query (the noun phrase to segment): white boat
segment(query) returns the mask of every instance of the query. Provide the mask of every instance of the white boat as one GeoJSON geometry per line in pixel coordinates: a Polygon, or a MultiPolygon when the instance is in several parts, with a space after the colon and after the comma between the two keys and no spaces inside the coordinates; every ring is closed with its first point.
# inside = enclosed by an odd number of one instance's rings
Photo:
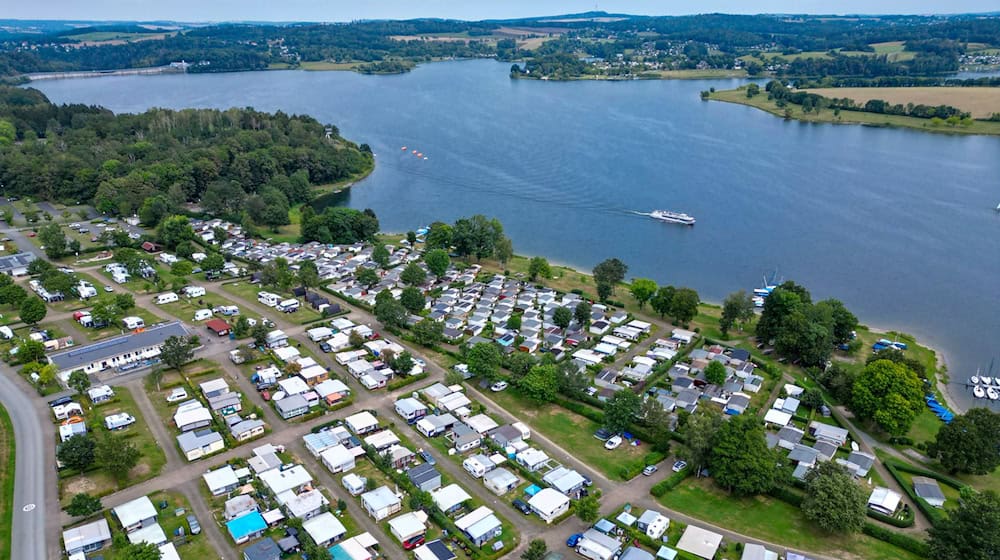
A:
{"type": "Polygon", "coordinates": [[[696,221],[694,217],[684,213],[662,210],[655,210],[649,214],[654,219],[665,222],[693,226],[696,221]]]}
{"type": "Polygon", "coordinates": [[[1000,399],[1000,393],[996,389],[992,387],[988,387],[986,390],[987,395],[990,400],[996,400],[1000,399]]]}
{"type": "Polygon", "coordinates": [[[994,377],[993,379],[995,384],[999,386],[1000,386],[1000,377],[994,377]]]}
{"type": "Polygon", "coordinates": [[[976,385],[973,389],[973,393],[975,397],[980,399],[985,397],[986,396],[986,392],[984,388],[980,385],[976,385]]]}
{"type": "Polygon", "coordinates": [[[987,376],[980,376],[979,380],[982,384],[986,385],[990,385],[992,381],[992,378],[987,376]]]}
{"type": "Polygon", "coordinates": [[[975,375],[970,378],[970,383],[973,385],[978,385],[980,380],[978,376],[975,375]]]}

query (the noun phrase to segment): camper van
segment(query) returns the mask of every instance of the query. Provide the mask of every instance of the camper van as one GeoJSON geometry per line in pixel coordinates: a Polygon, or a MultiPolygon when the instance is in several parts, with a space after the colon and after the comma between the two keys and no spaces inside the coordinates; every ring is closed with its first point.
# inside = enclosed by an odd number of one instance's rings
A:
{"type": "Polygon", "coordinates": [[[144,321],[141,317],[133,316],[123,317],[122,322],[125,328],[129,330],[134,330],[145,327],[144,321]]]}
{"type": "Polygon", "coordinates": [[[239,315],[239,308],[234,305],[227,305],[223,306],[218,306],[212,309],[213,312],[220,314],[224,316],[232,316],[239,315]]]}
{"type": "Polygon", "coordinates": [[[184,288],[184,294],[189,298],[203,297],[207,294],[205,288],[198,286],[189,286],[184,288]]]}
{"type": "Polygon", "coordinates": [[[208,309],[200,309],[195,311],[194,316],[194,321],[203,321],[209,319],[213,316],[212,311],[208,309]]]}
{"type": "Polygon", "coordinates": [[[299,302],[295,299],[287,299],[282,301],[277,305],[277,309],[282,312],[289,313],[297,311],[299,307],[299,302]]]}
{"type": "Polygon", "coordinates": [[[258,301],[270,307],[274,307],[278,305],[280,298],[278,295],[267,292],[262,291],[258,293],[258,301]]]}
{"type": "Polygon", "coordinates": [[[161,294],[156,297],[156,304],[160,305],[177,302],[179,298],[177,294],[173,292],[169,292],[167,293],[161,294]]]}
{"type": "Polygon", "coordinates": [[[105,417],[105,425],[108,430],[118,430],[123,429],[136,422],[136,419],[132,416],[126,413],[117,413],[105,417]]]}

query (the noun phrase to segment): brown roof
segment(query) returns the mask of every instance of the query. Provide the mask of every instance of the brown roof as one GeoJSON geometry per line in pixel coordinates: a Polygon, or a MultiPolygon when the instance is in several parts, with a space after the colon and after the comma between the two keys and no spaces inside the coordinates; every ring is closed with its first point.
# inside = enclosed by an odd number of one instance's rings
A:
{"type": "Polygon", "coordinates": [[[231,328],[229,324],[224,321],[220,319],[211,319],[205,323],[206,327],[211,330],[217,334],[221,334],[228,333],[231,328]]]}

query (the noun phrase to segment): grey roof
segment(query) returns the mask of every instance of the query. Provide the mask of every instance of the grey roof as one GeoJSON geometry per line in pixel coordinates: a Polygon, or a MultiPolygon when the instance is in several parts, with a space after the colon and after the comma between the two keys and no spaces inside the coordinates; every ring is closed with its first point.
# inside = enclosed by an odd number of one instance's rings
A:
{"type": "Polygon", "coordinates": [[[785,441],[795,444],[799,443],[804,435],[803,431],[793,426],[783,426],[778,432],[778,438],[785,441]]]}
{"type": "Polygon", "coordinates": [[[788,458],[791,461],[801,462],[809,464],[813,463],[816,459],[819,453],[818,450],[802,445],[796,445],[794,449],[789,453],[788,458]]]}
{"type": "Polygon", "coordinates": [[[289,413],[304,407],[308,407],[308,401],[301,395],[296,394],[288,396],[285,398],[274,402],[276,409],[278,409],[279,413],[289,413]]]}
{"type": "Polygon", "coordinates": [[[25,267],[37,257],[34,254],[29,252],[23,252],[11,255],[0,256],[0,271],[5,273],[17,268],[25,267]]]}
{"type": "Polygon", "coordinates": [[[177,437],[177,441],[182,450],[186,453],[192,450],[197,449],[214,442],[222,440],[222,436],[216,432],[209,430],[196,430],[183,433],[177,437]]]}
{"type": "Polygon", "coordinates": [[[859,451],[852,451],[847,460],[847,461],[859,466],[858,472],[860,476],[865,476],[874,464],[875,458],[873,455],[859,451]]]}
{"type": "Polygon", "coordinates": [[[521,431],[511,425],[505,425],[493,429],[490,433],[490,438],[492,439],[501,445],[505,445],[507,442],[514,441],[522,440],[522,435],[521,431]]]}
{"type": "Polygon", "coordinates": [[[946,499],[937,481],[927,477],[915,476],[912,478],[915,493],[920,497],[925,499],[934,498],[941,500],[945,500],[946,499]]]}
{"type": "Polygon", "coordinates": [[[230,430],[233,435],[236,436],[242,433],[248,432],[260,427],[264,427],[264,422],[258,419],[246,419],[230,426],[230,430]]]}
{"type": "Polygon", "coordinates": [[[837,449],[837,446],[827,441],[819,440],[812,446],[819,454],[828,459],[833,457],[836,453],[837,449]]]}
{"type": "Polygon", "coordinates": [[[619,560],[653,560],[654,556],[650,553],[635,546],[630,546],[624,550],[622,554],[619,556],[619,560]]]}
{"type": "Polygon", "coordinates": [[[123,335],[89,345],[78,347],[55,353],[49,356],[50,360],[62,371],[82,367],[120,355],[163,344],[165,340],[171,336],[187,336],[188,332],[178,320],[149,328],[142,332],[123,335]]]}
{"type": "Polygon", "coordinates": [[[267,537],[244,549],[243,553],[245,560],[278,560],[280,557],[280,550],[278,546],[272,538],[267,537]]]}
{"type": "Polygon", "coordinates": [[[424,463],[406,471],[407,475],[414,484],[418,486],[435,478],[439,478],[441,475],[433,466],[428,463],[424,463]]]}
{"type": "Polygon", "coordinates": [[[425,544],[426,549],[432,553],[437,560],[454,560],[456,557],[455,553],[450,550],[445,543],[444,543],[439,539],[432,541],[425,544]]]}

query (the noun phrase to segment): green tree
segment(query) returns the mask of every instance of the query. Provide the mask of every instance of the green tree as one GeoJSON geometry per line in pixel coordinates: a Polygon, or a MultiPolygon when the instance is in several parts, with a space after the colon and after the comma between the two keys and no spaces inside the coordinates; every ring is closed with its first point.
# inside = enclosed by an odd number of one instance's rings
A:
{"type": "Polygon", "coordinates": [[[250,334],[256,347],[261,347],[265,346],[267,337],[269,330],[267,326],[261,321],[255,324],[252,328],[250,334]]]}
{"type": "Polygon", "coordinates": [[[640,411],[641,405],[641,398],[627,388],[616,392],[606,403],[604,409],[604,427],[614,433],[619,433],[627,430],[629,426],[636,418],[640,411]]]}
{"type": "Polygon", "coordinates": [[[590,318],[592,311],[591,305],[585,301],[579,301],[573,311],[573,315],[575,320],[582,328],[586,328],[590,323],[590,318]]]}
{"type": "Polygon", "coordinates": [[[379,244],[374,247],[371,256],[372,260],[380,267],[384,269],[388,267],[391,256],[385,245],[379,244]]]}
{"type": "Polygon", "coordinates": [[[160,560],[161,556],[161,552],[157,546],[147,542],[139,543],[128,543],[123,546],[117,556],[123,560],[160,560]]]}
{"type": "Polygon", "coordinates": [[[962,473],[980,475],[987,475],[994,471],[1000,463],[1000,415],[985,408],[973,408],[964,414],[956,416],[951,422],[942,426],[929,450],[931,455],[938,458],[942,466],[951,473],[962,473]]]}
{"type": "Polygon", "coordinates": [[[469,349],[466,359],[470,371],[473,375],[477,375],[492,382],[498,377],[502,361],[502,354],[497,344],[481,342],[476,344],[469,349]]]}
{"type": "Polygon", "coordinates": [[[515,382],[526,375],[535,366],[537,361],[531,354],[524,352],[514,352],[508,355],[506,368],[512,373],[512,378],[515,382]]]}
{"type": "Polygon", "coordinates": [[[417,314],[424,309],[426,301],[424,296],[420,289],[412,286],[408,286],[401,291],[400,298],[400,303],[411,313],[417,314]]]}
{"type": "Polygon", "coordinates": [[[654,311],[659,314],[662,319],[671,312],[674,294],[676,293],[676,289],[672,286],[661,286],[656,293],[650,300],[650,304],[654,311]]]}
{"type": "Polygon", "coordinates": [[[539,538],[537,538],[530,541],[528,549],[521,555],[522,560],[542,560],[548,552],[547,546],[544,540],[539,538]]]}
{"type": "Polygon", "coordinates": [[[575,513],[580,520],[589,524],[595,522],[599,516],[599,503],[596,495],[588,495],[577,500],[574,506],[575,513]]]}
{"type": "Polygon", "coordinates": [[[700,302],[700,298],[698,294],[695,290],[688,288],[678,288],[674,294],[671,301],[671,308],[670,313],[672,317],[681,323],[686,324],[690,322],[697,315],[700,302]]]}
{"type": "Polygon", "coordinates": [[[477,214],[469,218],[462,218],[456,221],[452,229],[452,242],[458,255],[465,257],[475,256],[477,260],[494,256],[496,249],[496,245],[503,237],[503,227],[497,219],[489,219],[482,215],[477,214]]]}
{"type": "Polygon", "coordinates": [[[557,307],[553,312],[553,323],[562,329],[566,329],[570,324],[573,318],[573,314],[568,307],[557,307]]]}
{"type": "Polygon", "coordinates": [[[837,533],[853,533],[859,531],[864,525],[866,518],[867,495],[846,469],[833,461],[820,461],[806,476],[806,492],[801,507],[804,515],[825,531],[837,533]]]}
{"type": "Polygon", "coordinates": [[[494,256],[501,265],[502,266],[506,266],[507,262],[514,256],[512,242],[508,236],[500,235],[496,242],[494,249],[494,256]]]}
{"type": "Polygon", "coordinates": [[[356,275],[356,281],[363,286],[369,289],[378,283],[380,279],[378,272],[372,268],[362,267],[360,271],[356,275]]]}
{"type": "Polygon", "coordinates": [[[301,286],[307,288],[317,288],[320,284],[320,277],[317,265],[314,261],[310,260],[301,263],[298,272],[298,280],[301,286]]]}
{"type": "Polygon", "coordinates": [[[134,444],[123,436],[118,436],[107,432],[95,448],[95,460],[120,484],[126,480],[130,471],[137,465],[142,456],[140,451],[136,448],[134,444]]]}
{"type": "Polygon", "coordinates": [[[535,281],[538,277],[547,278],[551,278],[551,269],[550,265],[546,259],[542,257],[534,257],[529,260],[528,273],[530,281],[535,281]]]}
{"type": "Polygon", "coordinates": [[[49,224],[39,229],[38,234],[38,239],[44,247],[44,250],[47,257],[54,259],[58,258],[66,254],[68,240],[60,225],[56,224],[49,224]]]}
{"type": "Polygon", "coordinates": [[[399,301],[394,298],[389,290],[382,290],[375,298],[374,314],[381,324],[390,328],[401,328],[406,325],[408,314],[406,308],[399,301]]]}
{"type": "Polygon", "coordinates": [[[453,235],[453,229],[450,225],[440,222],[435,222],[430,225],[425,244],[428,249],[440,249],[445,251],[447,256],[447,251],[451,248],[453,235]]]}
{"type": "Polygon", "coordinates": [[[135,303],[134,296],[130,293],[125,292],[115,293],[113,298],[116,306],[122,310],[127,311],[135,307],[135,303]]]}
{"type": "Polygon", "coordinates": [[[439,343],[443,340],[443,333],[444,327],[443,323],[438,322],[431,319],[423,319],[415,324],[412,329],[412,333],[417,343],[429,347],[433,346],[439,343]]]}
{"type": "Polygon", "coordinates": [[[451,263],[450,258],[447,251],[443,249],[433,249],[424,254],[424,261],[431,273],[435,275],[439,279],[445,275],[451,263]]]}
{"type": "Polygon", "coordinates": [[[225,259],[221,254],[215,253],[209,253],[201,263],[201,267],[206,271],[219,272],[225,267],[225,259]]]}
{"type": "Polygon", "coordinates": [[[412,355],[408,352],[404,351],[397,356],[390,360],[388,364],[392,369],[395,372],[400,375],[409,375],[415,365],[412,355]]]}
{"type": "Polygon", "coordinates": [[[187,217],[179,215],[174,215],[163,219],[157,228],[157,239],[167,247],[172,250],[181,242],[194,239],[194,232],[187,217]]]}
{"type": "Polygon", "coordinates": [[[709,383],[720,386],[725,383],[727,376],[726,368],[720,361],[712,360],[704,369],[705,378],[709,383]]]}
{"type": "Polygon", "coordinates": [[[776,338],[781,331],[786,320],[804,304],[798,293],[779,287],[773,290],[765,300],[764,305],[756,326],[756,336],[759,341],[766,343],[776,338]]]}
{"type": "Polygon", "coordinates": [[[85,517],[98,512],[103,509],[100,498],[92,496],[86,493],[76,493],[73,497],[68,505],[62,509],[72,516],[77,517],[85,517]]]}
{"type": "Polygon", "coordinates": [[[903,365],[886,360],[877,360],[867,365],[854,381],[853,390],[852,410],[861,418],[872,420],[882,429],[892,435],[902,435],[907,432],[916,416],[923,408],[923,398],[922,383],[915,373],[903,365]]]}
{"type": "Polygon", "coordinates": [[[752,319],[754,315],[754,305],[751,296],[744,290],[739,290],[728,295],[724,300],[720,319],[720,329],[723,335],[728,335],[729,330],[736,325],[742,331],[744,325],[752,319]]]}
{"type": "Polygon", "coordinates": [[[93,439],[86,435],[82,434],[78,434],[71,437],[64,442],[60,443],[56,451],[56,456],[59,461],[68,468],[80,472],[84,472],[90,468],[95,462],[95,449],[96,445],[93,439]]]}
{"type": "Polygon", "coordinates": [[[14,284],[10,284],[0,288],[0,304],[14,306],[21,306],[19,305],[29,297],[25,289],[18,285],[14,284]]]}
{"type": "Polygon", "coordinates": [[[681,432],[685,436],[678,452],[678,456],[683,458],[694,468],[694,472],[700,475],[701,470],[710,464],[716,434],[723,423],[721,415],[713,412],[700,412],[689,416],[681,432]]]}
{"type": "Polygon", "coordinates": [[[28,363],[38,362],[45,358],[45,347],[43,343],[25,337],[18,345],[16,354],[19,362],[27,364],[28,363]]]}
{"type": "Polygon", "coordinates": [[[406,233],[406,237],[407,241],[412,248],[417,242],[417,236],[415,232],[411,230],[406,233]]]}
{"type": "Polygon", "coordinates": [[[648,301],[656,294],[658,288],[656,282],[647,278],[635,278],[632,282],[630,289],[632,295],[639,305],[641,310],[648,301]]]}
{"type": "Polygon", "coordinates": [[[559,385],[557,374],[557,369],[555,365],[537,365],[530,368],[527,374],[515,380],[515,383],[520,392],[533,401],[541,403],[545,403],[553,401],[558,393],[559,385]]]}
{"type": "Polygon", "coordinates": [[[843,303],[835,299],[827,299],[817,303],[815,306],[832,319],[832,336],[834,344],[844,343],[851,339],[852,332],[856,329],[858,322],[857,317],[846,308],[843,303]]]}
{"type": "Polygon", "coordinates": [[[69,387],[75,390],[78,394],[82,394],[90,388],[91,382],[88,374],[82,370],[76,370],[70,374],[67,383],[69,387]]]}
{"type": "Polygon", "coordinates": [[[179,278],[182,278],[193,273],[194,266],[192,262],[185,260],[180,260],[171,266],[171,274],[179,278]]]}
{"type": "Polygon", "coordinates": [[[616,258],[613,258],[604,260],[593,268],[593,275],[600,299],[606,300],[615,293],[615,286],[624,280],[628,267],[623,262],[616,258]]]}
{"type": "Polygon", "coordinates": [[[741,414],[722,424],[714,437],[714,448],[711,455],[710,466],[716,482],[724,488],[739,495],[752,495],[765,493],[772,489],[776,482],[776,473],[777,455],[767,447],[763,422],[758,416],[751,414],[741,414]]]}
{"type": "Polygon", "coordinates": [[[966,486],[962,491],[958,507],[929,529],[929,541],[931,557],[937,560],[994,560],[1000,557],[1000,497],[993,491],[978,492],[966,486]]]}
{"type": "Polygon", "coordinates": [[[19,316],[24,323],[31,325],[37,324],[44,319],[47,313],[47,309],[45,304],[40,298],[34,297],[30,297],[21,302],[19,309],[19,316]]]}
{"type": "Polygon", "coordinates": [[[404,269],[400,276],[400,278],[404,284],[411,286],[418,286],[423,284],[426,280],[426,273],[416,262],[410,262],[404,269]]]}
{"type": "Polygon", "coordinates": [[[188,337],[170,336],[165,340],[161,349],[160,358],[165,365],[178,371],[188,362],[194,357],[194,348],[198,345],[188,337]]]}

